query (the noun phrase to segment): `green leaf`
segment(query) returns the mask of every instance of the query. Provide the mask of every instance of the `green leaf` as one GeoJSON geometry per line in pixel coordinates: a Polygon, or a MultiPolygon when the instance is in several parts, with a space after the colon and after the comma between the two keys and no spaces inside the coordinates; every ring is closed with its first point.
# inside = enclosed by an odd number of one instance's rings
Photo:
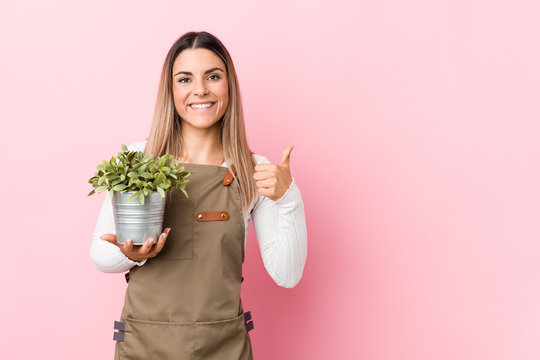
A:
{"type": "Polygon", "coordinates": [[[89,192],[88,196],[89,196],[95,193],[95,189],[93,189],[93,190],[89,192]]]}
{"type": "Polygon", "coordinates": [[[129,196],[127,200],[130,201],[132,201],[138,197],[139,193],[140,192],[135,192],[129,196]]]}
{"type": "Polygon", "coordinates": [[[165,190],[170,188],[171,186],[171,181],[170,181],[167,179],[164,183],[164,184],[166,187],[161,186],[165,189],[165,190]]]}
{"type": "Polygon", "coordinates": [[[107,190],[109,188],[106,186],[100,186],[95,189],[97,193],[100,193],[107,190]]]}
{"type": "Polygon", "coordinates": [[[147,155],[143,157],[142,162],[148,162],[153,159],[153,155],[151,154],[147,154],[147,155]]]}
{"type": "Polygon", "coordinates": [[[164,183],[166,180],[166,176],[162,173],[160,172],[158,176],[156,178],[155,183],[158,184],[164,183]]]}
{"type": "Polygon", "coordinates": [[[181,188],[180,190],[185,194],[186,198],[189,198],[187,192],[186,193],[185,189],[181,188]]]}
{"type": "Polygon", "coordinates": [[[143,193],[140,190],[139,195],[139,200],[142,206],[143,204],[144,206],[144,201],[145,197],[143,193]]]}
{"type": "Polygon", "coordinates": [[[157,189],[157,190],[161,197],[165,197],[165,193],[163,189],[162,188],[158,186],[157,189]]]}
{"type": "Polygon", "coordinates": [[[114,192],[115,191],[121,191],[127,188],[127,185],[123,184],[119,184],[113,187],[114,192]]]}
{"type": "Polygon", "coordinates": [[[122,144],[121,147],[122,152],[128,152],[129,150],[125,144],[122,144]]]}
{"type": "Polygon", "coordinates": [[[157,163],[158,167],[160,168],[164,166],[166,161],[167,160],[163,157],[160,157],[157,163]]]}
{"type": "Polygon", "coordinates": [[[113,198],[114,191],[110,191],[109,194],[110,199],[112,200],[113,198]]]}

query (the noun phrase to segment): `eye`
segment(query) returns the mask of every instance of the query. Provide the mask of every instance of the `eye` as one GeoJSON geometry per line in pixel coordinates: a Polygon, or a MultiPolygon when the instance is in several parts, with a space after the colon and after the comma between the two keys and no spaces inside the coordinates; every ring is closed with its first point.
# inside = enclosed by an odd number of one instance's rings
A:
{"type": "Polygon", "coordinates": [[[188,78],[182,78],[177,81],[180,83],[187,83],[188,80],[189,81],[190,79],[188,78]],[[187,81],[183,81],[186,80],[187,80],[187,81]]]}
{"type": "Polygon", "coordinates": [[[218,75],[215,74],[211,75],[209,77],[210,80],[212,77],[215,77],[215,79],[219,79],[222,78],[218,75]]]}

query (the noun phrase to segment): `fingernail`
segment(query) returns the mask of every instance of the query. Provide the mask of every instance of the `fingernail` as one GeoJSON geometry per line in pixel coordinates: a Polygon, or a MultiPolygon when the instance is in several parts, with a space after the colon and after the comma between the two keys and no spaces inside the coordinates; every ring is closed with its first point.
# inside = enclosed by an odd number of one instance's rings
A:
{"type": "Polygon", "coordinates": [[[127,239],[126,242],[127,244],[131,245],[132,244],[132,240],[131,239],[127,239]]]}
{"type": "Polygon", "coordinates": [[[171,229],[172,228],[167,228],[166,231],[167,236],[168,235],[171,229]]]}
{"type": "Polygon", "coordinates": [[[153,240],[152,239],[148,239],[147,242],[148,246],[149,245],[153,243],[153,240]]]}

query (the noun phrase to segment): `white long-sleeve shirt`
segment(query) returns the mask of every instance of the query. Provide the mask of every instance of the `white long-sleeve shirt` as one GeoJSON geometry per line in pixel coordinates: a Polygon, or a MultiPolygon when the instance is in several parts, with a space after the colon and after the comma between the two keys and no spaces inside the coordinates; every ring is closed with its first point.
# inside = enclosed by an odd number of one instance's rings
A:
{"type": "MultiPolygon", "coordinates": [[[[244,218],[245,228],[245,245],[247,241],[249,220],[252,216],[255,231],[265,268],[274,281],[280,286],[288,288],[294,287],[301,279],[307,255],[307,231],[302,196],[293,178],[292,182],[282,197],[276,201],[259,194],[252,202],[244,218]]],[[[146,260],[138,262],[133,261],[123,254],[118,247],[100,238],[104,233],[116,234],[111,198],[106,195],[98,218],[90,248],[90,256],[94,264],[99,270],[110,273],[125,272],[135,266],[143,266],[146,260]]],[[[143,151],[147,141],[140,141],[127,146],[129,150],[138,151],[143,151]]],[[[257,163],[271,163],[266,157],[257,154],[253,154],[257,163]]],[[[227,167],[225,162],[220,166],[227,167]]]]}

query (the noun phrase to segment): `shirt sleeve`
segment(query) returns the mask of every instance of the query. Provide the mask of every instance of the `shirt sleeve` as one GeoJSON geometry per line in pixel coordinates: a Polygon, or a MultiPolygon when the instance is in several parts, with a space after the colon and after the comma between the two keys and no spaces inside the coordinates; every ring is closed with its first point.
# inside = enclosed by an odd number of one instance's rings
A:
{"type": "MultiPolygon", "coordinates": [[[[260,195],[258,200],[252,211],[252,218],[264,265],[268,273],[278,285],[287,288],[291,288],[297,285],[302,276],[307,254],[307,233],[304,209],[301,193],[293,177],[291,184],[282,197],[276,201],[260,195]]],[[[264,156],[260,163],[270,163],[264,156]]]]}
{"type": "MultiPolygon", "coordinates": [[[[112,202],[108,193],[106,191],[104,200],[98,217],[90,248],[90,257],[94,265],[101,271],[108,273],[113,273],[124,272],[130,269],[136,265],[141,266],[146,262],[146,259],[139,262],[133,261],[123,254],[118,247],[104,240],[99,237],[104,234],[116,234],[112,202]]],[[[129,150],[139,150],[140,143],[136,143],[128,146],[129,150]]]]}

